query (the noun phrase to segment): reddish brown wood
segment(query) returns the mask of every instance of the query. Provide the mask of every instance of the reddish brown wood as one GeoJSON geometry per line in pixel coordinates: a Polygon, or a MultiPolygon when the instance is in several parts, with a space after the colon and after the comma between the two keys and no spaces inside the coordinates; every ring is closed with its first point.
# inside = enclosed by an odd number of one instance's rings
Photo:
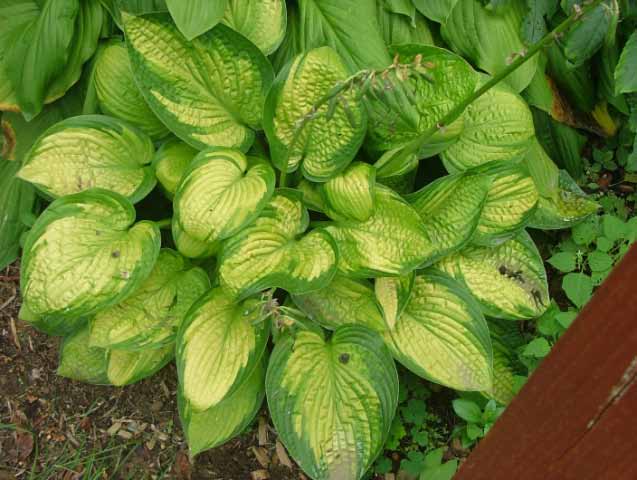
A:
{"type": "Polygon", "coordinates": [[[549,357],[542,363],[487,436],[471,454],[456,476],[458,480],[637,480],[637,245],[633,247],[601,287],[570,328],[557,343],[549,357]]]}

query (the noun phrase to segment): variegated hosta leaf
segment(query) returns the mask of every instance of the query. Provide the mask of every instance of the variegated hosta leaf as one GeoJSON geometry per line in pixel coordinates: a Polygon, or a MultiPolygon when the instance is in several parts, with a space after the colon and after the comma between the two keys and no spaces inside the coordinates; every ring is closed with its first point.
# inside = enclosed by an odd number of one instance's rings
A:
{"type": "Polygon", "coordinates": [[[203,411],[216,405],[233,393],[248,379],[259,363],[266,347],[269,335],[269,322],[263,320],[262,306],[257,300],[252,299],[239,303],[224,288],[214,288],[193,306],[182,325],[177,338],[177,364],[180,382],[180,393],[194,410],[203,411]]]}
{"type": "MultiPolygon", "coordinates": [[[[479,0],[457,0],[441,28],[441,33],[446,42],[456,51],[468,58],[480,68],[493,75],[502,71],[508,64],[512,55],[524,53],[526,47],[520,35],[523,18],[527,12],[526,3],[519,0],[510,1],[497,8],[490,8],[486,6],[479,0]]],[[[538,68],[539,57],[534,57],[508,76],[504,81],[511,85],[516,92],[520,92],[528,86],[538,68]]],[[[431,0],[419,0],[421,4],[431,0]]]]}
{"type": "Polygon", "coordinates": [[[85,327],[75,331],[65,338],[60,347],[60,358],[57,373],[60,376],[92,384],[109,384],[107,371],[108,365],[106,356],[107,352],[101,348],[93,348],[89,346],[89,329],[87,324],[85,327]]]}
{"type": "Polygon", "coordinates": [[[497,319],[489,319],[488,322],[490,331],[494,357],[494,380],[492,389],[483,393],[489,398],[493,398],[502,404],[507,405],[513,398],[517,392],[515,386],[515,376],[518,372],[518,365],[516,350],[527,342],[520,333],[519,326],[515,323],[497,319]]]}
{"type": "Polygon", "coordinates": [[[229,0],[222,22],[240,33],[254,43],[265,55],[269,55],[275,51],[283,40],[286,30],[287,17],[285,0],[229,0]]]}
{"type": "Polygon", "coordinates": [[[200,268],[194,268],[178,253],[169,249],[162,249],[154,268],[149,277],[133,294],[117,305],[98,312],[91,322],[91,345],[110,349],[137,350],[159,347],[174,341],[176,332],[190,307],[211,285],[206,273],[200,268]]]}
{"type": "Polygon", "coordinates": [[[101,111],[109,115],[126,121],[136,126],[153,138],[161,138],[168,134],[168,130],[159,120],[145,102],[135,82],[125,42],[111,41],[96,56],[94,75],[94,81],[95,91],[101,111]]]}
{"type": "Polygon", "coordinates": [[[300,167],[305,177],[313,181],[325,181],[343,170],[354,158],[365,136],[367,117],[364,106],[355,91],[346,91],[314,112],[313,106],[332,90],[337,83],[346,79],[348,75],[346,68],[336,51],[329,47],[319,47],[298,56],[279,73],[267,100],[264,126],[272,151],[272,159],[277,168],[295,171],[300,167]]]}
{"type": "Polygon", "coordinates": [[[376,179],[376,170],[371,164],[356,162],[348,167],[346,171],[327,181],[323,186],[324,207],[327,214],[332,217],[337,218],[341,217],[350,218],[360,221],[365,221],[374,213],[374,195],[376,179]]]}
{"type": "MultiPolygon", "coordinates": [[[[380,92],[373,88],[369,94],[375,98],[369,100],[370,112],[370,125],[368,137],[368,145],[375,151],[387,151],[403,145],[437,124],[443,117],[473,92],[479,77],[463,58],[451,52],[438,47],[419,45],[393,46],[392,54],[397,55],[400,63],[407,64],[414,62],[417,55],[422,65],[419,70],[407,71],[409,76],[405,81],[391,76],[392,82],[390,89],[381,81],[377,81],[380,92]],[[426,78],[422,72],[426,72],[426,78]]],[[[419,153],[418,158],[429,157],[435,155],[455,143],[462,130],[463,123],[461,119],[437,133],[419,153]]]]}
{"type": "Polygon", "coordinates": [[[117,194],[101,190],[92,190],[61,198],[52,203],[38,219],[26,238],[21,266],[21,290],[24,301],[35,316],[58,316],[70,319],[87,316],[117,303],[138,288],[151,272],[160,249],[160,232],[155,223],[144,221],[134,224],[135,210],[125,198],[117,194]]]}
{"type": "Polygon", "coordinates": [[[310,210],[324,213],[325,209],[325,203],[322,191],[321,184],[317,184],[302,178],[296,187],[296,189],[302,193],[302,200],[304,205],[310,210]]]}
{"type": "Polygon", "coordinates": [[[220,242],[212,242],[214,243],[200,241],[186,233],[181,227],[178,222],[173,221],[172,226],[172,236],[175,244],[179,252],[187,258],[198,259],[208,258],[214,256],[218,251],[220,246],[220,242]]]}
{"type": "Polygon", "coordinates": [[[361,478],[381,451],[388,434],[396,410],[398,395],[398,379],[394,363],[378,334],[364,327],[348,325],[337,328],[329,341],[313,331],[299,331],[295,337],[288,335],[276,343],[269,365],[266,378],[266,392],[273,423],[285,446],[304,471],[314,480],[346,479],[356,480],[361,478]]]}
{"type": "Polygon", "coordinates": [[[503,161],[489,163],[471,170],[477,174],[489,176],[492,180],[476,231],[471,240],[474,244],[486,246],[496,246],[512,238],[529,223],[535,212],[538,203],[539,195],[532,178],[523,164],[503,161]]]}
{"type": "Polygon", "coordinates": [[[513,320],[534,318],[542,314],[549,305],[549,296],[547,278],[542,259],[531,237],[524,230],[516,237],[497,247],[483,247],[471,246],[456,254],[446,258],[438,266],[465,284],[480,304],[485,315],[496,318],[504,318],[513,320]]]}
{"type": "Polygon", "coordinates": [[[566,171],[561,170],[559,174],[559,186],[556,192],[550,197],[540,196],[538,206],[529,224],[529,227],[543,229],[559,229],[568,228],[584,220],[596,212],[601,207],[598,203],[588,197],[566,171]]]}
{"type": "Polygon", "coordinates": [[[238,388],[234,393],[228,396],[216,405],[202,412],[193,409],[191,404],[180,395],[178,396],[179,410],[182,425],[192,457],[205,450],[221,445],[242,432],[251,422],[261,406],[265,393],[264,383],[265,373],[264,362],[259,362],[253,372],[238,388]]]}
{"type": "Polygon", "coordinates": [[[149,349],[137,352],[130,352],[115,350],[110,351],[102,348],[89,346],[89,328],[87,324],[64,339],[61,349],[59,366],[57,371],[58,375],[75,380],[95,384],[109,384],[117,386],[127,385],[151,376],[165,366],[174,356],[174,348],[173,344],[157,349],[149,349]]]}
{"type": "Polygon", "coordinates": [[[38,316],[31,312],[27,304],[23,303],[20,308],[19,315],[20,320],[29,324],[38,330],[50,336],[67,336],[74,332],[88,322],[87,318],[81,317],[70,319],[58,316],[48,316],[44,317],[38,316]]]}
{"type": "Polygon", "coordinates": [[[385,334],[385,340],[396,359],[415,373],[437,383],[459,390],[485,390],[492,387],[492,350],[488,327],[478,305],[468,292],[461,285],[445,275],[430,270],[416,276],[410,300],[408,304],[398,319],[394,328],[385,334]]]}
{"type": "Polygon", "coordinates": [[[151,163],[154,153],[154,147],[149,137],[129,124],[111,117],[96,115],[89,115],[70,118],[62,121],[47,130],[34,144],[26,158],[18,176],[34,185],[46,194],[54,198],[84,191],[93,188],[101,188],[121,194],[134,203],[145,197],[154,187],[156,182],[151,163]]]}
{"type": "Polygon", "coordinates": [[[336,241],[339,251],[339,270],[346,275],[360,277],[375,277],[407,274],[428,260],[436,248],[430,241],[420,216],[409,204],[393,191],[381,185],[377,185],[375,193],[376,210],[368,220],[360,222],[351,219],[336,221],[326,229],[336,241]]]}
{"type": "Polygon", "coordinates": [[[272,287],[282,288],[292,294],[300,294],[319,289],[329,284],[336,272],[337,258],[337,248],[333,239],[325,229],[315,229],[302,236],[308,227],[309,216],[296,191],[282,189],[278,191],[266,206],[258,219],[239,233],[224,242],[219,259],[219,273],[220,283],[239,296],[245,296],[272,287]]]}
{"type": "Polygon", "coordinates": [[[174,343],[162,347],[137,351],[111,350],[107,351],[107,357],[108,361],[107,372],[109,383],[115,386],[123,386],[131,384],[153,375],[169,363],[174,357],[174,343]]]}
{"type": "Polygon", "coordinates": [[[464,172],[443,177],[426,186],[419,191],[407,196],[408,200],[421,217],[434,254],[432,261],[436,259],[458,250],[467,244],[473,235],[480,221],[492,180],[491,176],[470,172],[464,172]]]}
{"type": "Polygon", "coordinates": [[[390,330],[394,328],[400,316],[409,303],[413,289],[415,278],[415,272],[411,272],[410,274],[398,277],[382,277],[375,280],[374,288],[376,300],[382,312],[386,325],[390,330]]]}
{"type": "Polygon", "coordinates": [[[238,150],[224,149],[209,149],[198,154],[189,167],[175,195],[173,222],[178,224],[180,230],[196,241],[211,245],[234,235],[256,218],[272,196],[275,185],[275,172],[267,161],[257,157],[247,157],[238,150]]]}
{"type": "Polygon", "coordinates": [[[162,188],[169,198],[173,198],[178,187],[190,164],[196,155],[197,151],[185,143],[175,138],[164,142],[157,151],[153,160],[153,164],[156,176],[162,188]]]}
{"type": "Polygon", "coordinates": [[[337,275],[327,287],[310,293],[292,296],[293,301],[307,317],[327,329],[334,330],[343,325],[350,324],[362,325],[376,331],[382,332],[386,327],[379,309],[375,301],[374,293],[368,280],[357,280],[337,275]]]}
{"type": "Polygon", "coordinates": [[[441,154],[444,165],[450,173],[460,171],[496,160],[522,160],[529,148],[535,133],[532,115],[528,106],[520,96],[504,85],[500,84],[492,89],[468,106],[464,114],[464,129],[458,141],[441,154]]]}
{"type": "Polygon", "coordinates": [[[215,146],[236,148],[246,151],[254,141],[254,131],[261,127],[265,97],[273,79],[272,67],[260,51],[247,39],[224,25],[219,25],[190,42],[185,39],[166,15],[133,16],[122,13],[133,71],[143,95],[151,109],[172,132],[197,149],[215,146]]]}

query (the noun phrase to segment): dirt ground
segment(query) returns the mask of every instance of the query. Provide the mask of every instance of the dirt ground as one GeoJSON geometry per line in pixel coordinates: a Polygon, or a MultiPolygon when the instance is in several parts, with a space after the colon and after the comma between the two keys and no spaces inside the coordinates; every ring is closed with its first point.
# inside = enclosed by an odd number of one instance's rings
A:
{"type": "Polygon", "coordinates": [[[265,408],[250,431],[223,446],[201,454],[191,464],[179,422],[176,405],[176,371],[173,363],[154,377],[125,388],[85,385],[55,375],[60,340],[43,334],[17,319],[19,307],[18,268],[13,266],[0,273],[0,479],[36,479],[163,478],[232,480],[263,479],[281,480],[305,478],[290,461],[267,421],[265,408]]]}

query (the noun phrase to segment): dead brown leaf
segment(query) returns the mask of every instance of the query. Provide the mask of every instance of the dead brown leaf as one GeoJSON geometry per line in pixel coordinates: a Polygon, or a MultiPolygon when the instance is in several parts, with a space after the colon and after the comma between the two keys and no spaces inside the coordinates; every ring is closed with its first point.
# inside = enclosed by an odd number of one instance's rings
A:
{"type": "Polygon", "coordinates": [[[269,474],[267,470],[258,470],[251,472],[251,479],[254,480],[267,480],[270,478],[269,474]]]}
{"type": "Polygon", "coordinates": [[[260,415],[258,425],[258,446],[265,446],[268,441],[268,427],[266,418],[260,415]]]}
{"type": "Polygon", "coordinates": [[[278,439],[276,442],[276,453],[278,457],[281,464],[289,468],[289,469],[293,469],[293,465],[284,447],[281,442],[278,439]]]}
{"type": "Polygon", "coordinates": [[[34,445],[34,441],[33,436],[29,431],[20,430],[15,432],[15,442],[19,460],[25,460],[29,457],[33,450],[34,445]]]}
{"type": "Polygon", "coordinates": [[[188,456],[183,450],[177,453],[173,469],[175,475],[178,480],[190,480],[192,477],[192,467],[188,456]]]}
{"type": "Polygon", "coordinates": [[[251,447],[252,452],[254,453],[255,457],[260,465],[264,468],[268,468],[269,464],[270,464],[271,460],[266,449],[262,447],[251,447]]]}

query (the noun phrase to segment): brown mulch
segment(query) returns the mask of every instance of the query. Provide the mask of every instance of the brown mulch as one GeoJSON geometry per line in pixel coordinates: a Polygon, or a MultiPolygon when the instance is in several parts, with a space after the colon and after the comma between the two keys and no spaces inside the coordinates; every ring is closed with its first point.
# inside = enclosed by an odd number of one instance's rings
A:
{"type": "Polygon", "coordinates": [[[55,375],[60,339],[49,337],[17,319],[19,308],[18,267],[12,266],[0,272],[0,480],[29,478],[30,473],[38,473],[40,478],[71,480],[88,477],[93,478],[162,478],[231,480],[262,479],[281,480],[305,478],[288,458],[263,412],[250,431],[220,447],[203,453],[191,462],[180,426],[176,403],[176,371],[173,363],[153,377],[124,388],[88,385],[72,381],[55,375]],[[119,452],[112,466],[118,470],[95,475],[95,467],[87,457],[92,453],[119,452]],[[78,454],[79,460],[64,463],[61,458],[69,459],[69,452],[78,454]]]}

